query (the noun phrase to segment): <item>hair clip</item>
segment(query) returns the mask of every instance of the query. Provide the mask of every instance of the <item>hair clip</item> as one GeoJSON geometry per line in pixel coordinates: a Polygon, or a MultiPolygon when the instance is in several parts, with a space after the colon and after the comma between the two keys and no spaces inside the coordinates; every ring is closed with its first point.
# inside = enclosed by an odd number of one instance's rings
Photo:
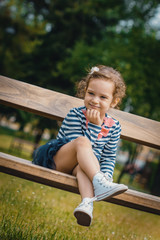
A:
{"type": "Polygon", "coordinates": [[[98,72],[99,70],[99,68],[97,67],[92,67],[90,73],[91,74],[95,73],[93,72],[98,72]]]}

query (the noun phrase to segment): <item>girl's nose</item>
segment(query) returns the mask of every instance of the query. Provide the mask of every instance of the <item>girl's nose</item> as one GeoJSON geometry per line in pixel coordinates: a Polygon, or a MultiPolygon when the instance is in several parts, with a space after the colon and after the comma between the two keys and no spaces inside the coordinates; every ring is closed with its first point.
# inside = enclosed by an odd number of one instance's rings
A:
{"type": "Polygon", "coordinates": [[[99,101],[98,97],[96,96],[94,96],[92,100],[93,103],[98,103],[99,101]]]}

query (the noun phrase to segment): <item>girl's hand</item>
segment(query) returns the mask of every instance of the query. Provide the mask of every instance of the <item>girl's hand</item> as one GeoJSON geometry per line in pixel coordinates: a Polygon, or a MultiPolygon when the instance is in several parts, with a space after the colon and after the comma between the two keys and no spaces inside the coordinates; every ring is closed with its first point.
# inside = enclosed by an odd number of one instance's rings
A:
{"type": "Polygon", "coordinates": [[[100,117],[100,112],[94,109],[87,109],[86,115],[87,113],[87,118],[89,122],[94,124],[100,126],[102,125],[102,121],[100,117]]]}

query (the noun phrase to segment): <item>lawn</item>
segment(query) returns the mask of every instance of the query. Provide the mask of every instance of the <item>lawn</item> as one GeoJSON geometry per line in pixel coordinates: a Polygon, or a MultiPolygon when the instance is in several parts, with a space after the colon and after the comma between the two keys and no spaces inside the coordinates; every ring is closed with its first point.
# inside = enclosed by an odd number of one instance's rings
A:
{"type": "Polygon", "coordinates": [[[87,239],[106,239],[110,240],[115,239],[115,240],[128,239],[147,240],[151,239],[155,240],[159,240],[160,232],[160,220],[159,216],[127,208],[104,202],[96,202],[94,205],[94,215],[93,224],[89,228],[78,226],[72,212],[79,202],[81,196],[38,184],[1,173],[0,178],[0,240],[14,240],[25,239],[29,240],[34,239],[87,239]]]}
{"type": "MultiPolygon", "coordinates": [[[[15,177],[0,173],[0,240],[19,240],[23,239],[28,240],[36,240],[67,239],[71,240],[80,239],[93,240],[91,239],[110,240],[132,239],[141,240],[160,240],[160,218],[159,216],[135,210],[104,202],[98,202],[94,203],[94,217],[92,225],[89,227],[82,227],[77,224],[73,214],[74,208],[80,203],[80,195],[69,193],[68,192],[53,188],[15,177]]],[[[0,138],[0,149],[6,151],[11,141],[12,141],[11,136],[7,136],[1,133],[0,138]]],[[[30,158],[30,153],[22,152],[22,157],[30,158]]],[[[116,169],[115,177],[118,173],[116,169]]]]}

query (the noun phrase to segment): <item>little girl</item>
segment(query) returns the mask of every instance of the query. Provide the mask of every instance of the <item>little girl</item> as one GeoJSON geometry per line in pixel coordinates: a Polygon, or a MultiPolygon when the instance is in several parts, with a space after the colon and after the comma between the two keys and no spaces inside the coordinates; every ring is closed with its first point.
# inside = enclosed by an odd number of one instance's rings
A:
{"type": "Polygon", "coordinates": [[[117,144],[120,137],[121,129],[119,122],[107,114],[108,109],[117,107],[120,103],[125,94],[125,85],[120,73],[110,67],[101,65],[92,68],[87,76],[79,83],[78,90],[79,96],[84,97],[84,106],[71,109],[63,122],[56,139],[50,141],[46,144],[35,151],[33,163],[60,171],[65,173],[72,174],[77,177],[79,191],[82,199],[81,203],[74,211],[74,215],[77,219],[77,223],[83,226],[90,226],[92,220],[93,204],[94,200],[98,201],[106,199],[125,191],[129,188],[122,184],[117,184],[112,182],[112,178],[115,164],[117,144]]]}

